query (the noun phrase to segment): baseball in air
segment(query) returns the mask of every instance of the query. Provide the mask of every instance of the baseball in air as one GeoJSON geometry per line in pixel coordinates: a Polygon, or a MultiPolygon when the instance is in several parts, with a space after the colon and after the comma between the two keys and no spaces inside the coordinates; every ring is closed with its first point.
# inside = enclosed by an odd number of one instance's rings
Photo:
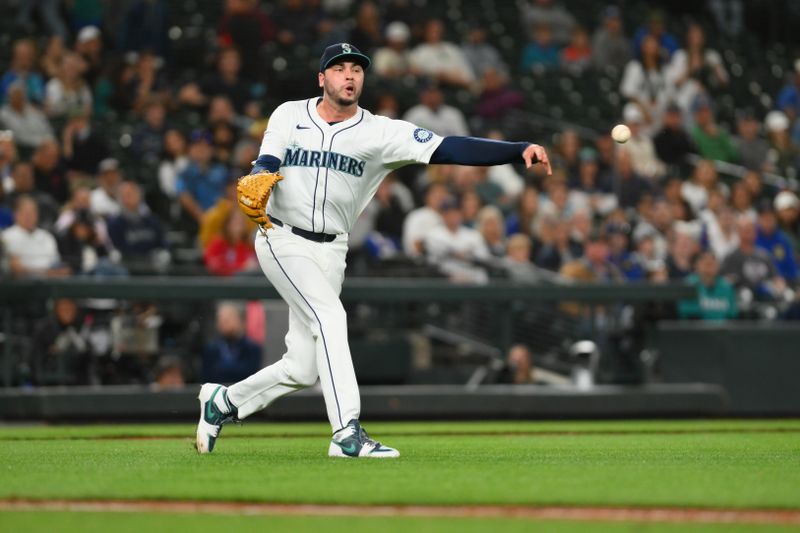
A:
{"type": "Polygon", "coordinates": [[[627,142],[631,136],[631,132],[628,126],[622,124],[618,124],[613,128],[611,133],[612,137],[616,142],[621,144],[627,142]]]}

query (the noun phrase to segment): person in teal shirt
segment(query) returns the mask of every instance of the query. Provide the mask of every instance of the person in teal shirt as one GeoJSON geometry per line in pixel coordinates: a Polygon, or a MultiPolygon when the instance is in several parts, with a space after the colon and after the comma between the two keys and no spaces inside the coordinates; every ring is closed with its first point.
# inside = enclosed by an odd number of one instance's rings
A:
{"type": "Polygon", "coordinates": [[[713,320],[718,321],[735,318],[737,314],[736,296],[733,288],[724,278],[719,275],[719,264],[714,255],[709,249],[699,254],[695,262],[695,273],[686,278],[686,282],[698,288],[698,295],[696,299],[679,301],[678,309],[679,317],[683,319],[690,319],[713,320]]]}

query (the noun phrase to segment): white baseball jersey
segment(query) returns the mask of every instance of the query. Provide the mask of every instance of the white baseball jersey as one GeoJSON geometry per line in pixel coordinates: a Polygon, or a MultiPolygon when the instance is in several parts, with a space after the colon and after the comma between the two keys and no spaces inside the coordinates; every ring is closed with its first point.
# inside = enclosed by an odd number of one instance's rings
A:
{"type": "Polygon", "coordinates": [[[376,116],[360,107],[352,118],[331,125],[322,119],[316,110],[319,97],[305,100],[285,102],[273,112],[263,138],[259,155],[272,155],[281,161],[280,173],[286,178],[276,185],[269,200],[267,212],[283,222],[302,229],[320,233],[340,234],[349,232],[359,215],[370,201],[383,178],[394,169],[413,163],[428,163],[433,153],[442,141],[442,137],[408,122],[376,116]]]}

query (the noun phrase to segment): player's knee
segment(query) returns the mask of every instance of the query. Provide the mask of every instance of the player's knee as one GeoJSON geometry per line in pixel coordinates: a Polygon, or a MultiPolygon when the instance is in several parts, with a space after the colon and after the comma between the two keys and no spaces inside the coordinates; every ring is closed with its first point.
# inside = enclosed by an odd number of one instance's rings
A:
{"type": "Polygon", "coordinates": [[[315,384],[319,374],[314,367],[304,368],[298,365],[294,365],[287,368],[287,373],[290,380],[293,384],[303,387],[309,387],[315,384]]]}

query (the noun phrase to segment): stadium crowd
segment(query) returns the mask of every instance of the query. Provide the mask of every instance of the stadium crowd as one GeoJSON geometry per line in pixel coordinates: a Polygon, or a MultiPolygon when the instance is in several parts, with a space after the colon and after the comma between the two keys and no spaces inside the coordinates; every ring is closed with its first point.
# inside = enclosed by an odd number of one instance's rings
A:
{"type": "Polygon", "coordinates": [[[752,302],[774,302],[773,312],[794,317],[800,220],[800,201],[792,187],[800,160],[800,60],[784,66],[790,74],[768,113],[741,100],[730,131],[717,120],[717,101],[737,82],[710,36],[734,38],[746,30],[741,2],[704,2],[694,23],[657,11],[632,23],[617,6],[597,6],[593,24],[581,24],[563,4],[547,0],[518,1],[518,23],[528,43],[516,43],[517,58],[501,53],[482,20],[467,20],[460,32],[440,18],[421,18],[417,1],[227,0],[216,26],[212,60],[198,52],[195,79],[175,75],[171,39],[182,30],[171,23],[172,1],[152,0],[62,2],[41,0],[19,3],[16,22],[20,33],[0,80],[0,219],[3,273],[9,276],[129,275],[144,272],[175,273],[177,262],[196,264],[199,272],[223,276],[259,273],[251,244],[253,227],[234,206],[235,179],[251,170],[270,111],[283,97],[304,98],[313,95],[314,69],[304,69],[302,90],[265,75],[270,51],[305,50],[312,59],[329,43],[348,41],[373,57],[364,104],[375,113],[405,119],[443,135],[477,135],[505,139],[508,118],[535,112],[519,83],[520,76],[552,77],[608,69],[618,71],[619,119],[631,127],[632,137],[625,145],[614,144],[607,130],[587,134],[585,128],[563,125],[552,138],[528,139],[547,146],[554,162],[553,177],[516,165],[482,168],[447,166],[413,167],[396,172],[383,183],[350,236],[354,263],[372,275],[401,264],[409,271],[435,272],[457,282],[481,283],[498,276],[526,282],[684,280],[701,286],[701,299],[680,305],[681,317],[735,318],[752,302]],[[412,87],[417,100],[406,106],[391,87],[412,87]],[[128,123],[131,133],[116,138],[108,124],[128,123]],[[180,119],[189,113],[202,118],[192,125],[180,119]]]}

